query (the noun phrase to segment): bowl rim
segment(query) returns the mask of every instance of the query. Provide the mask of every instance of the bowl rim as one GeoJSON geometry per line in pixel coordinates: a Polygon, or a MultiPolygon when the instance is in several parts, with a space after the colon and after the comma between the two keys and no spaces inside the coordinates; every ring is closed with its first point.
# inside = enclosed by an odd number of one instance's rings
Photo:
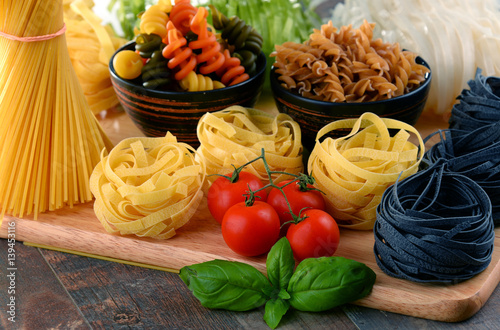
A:
{"type": "Polygon", "coordinates": [[[263,76],[266,70],[267,64],[267,58],[262,50],[255,61],[262,61],[262,65],[252,77],[238,84],[218,89],[203,91],[195,91],[191,92],[187,91],[173,91],[155,90],[146,88],[141,85],[135,83],[131,80],[123,79],[117,75],[113,65],[114,58],[119,51],[131,49],[136,44],[135,40],[133,40],[128,42],[116,50],[111,57],[108,66],[111,77],[129,88],[141,91],[141,94],[157,98],[173,97],[181,95],[188,95],[194,97],[198,95],[208,96],[222,93],[231,92],[243,88],[247,85],[263,76]]]}
{"type": "Polygon", "coordinates": [[[421,56],[417,56],[415,60],[418,64],[422,64],[428,68],[429,72],[425,74],[425,80],[415,89],[408,93],[392,98],[374,101],[358,102],[334,102],[311,99],[292,92],[280,85],[278,78],[278,74],[274,71],[277,69],[273,64],[270,71],[270,79],[271,87],[276,98],[278,92],[284,95],[288,100],[292,99],[294,103],[297,102],[313,104],[321,108],[332,106],[355,107],[359,107],[360,105],[375,106],[390,102],[397,100],[403,100],[428,89],[432,79],[432,71],[428,63],[421,56]]]}

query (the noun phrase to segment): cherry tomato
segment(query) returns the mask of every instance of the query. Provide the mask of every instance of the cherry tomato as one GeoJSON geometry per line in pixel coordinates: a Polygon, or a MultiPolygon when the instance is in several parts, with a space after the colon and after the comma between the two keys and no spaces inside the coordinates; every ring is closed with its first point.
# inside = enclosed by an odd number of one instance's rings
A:
{"type": "Polygon", "coordinates": [[[340,235],[339,228],[333,217],[323,210],[313,209],[307,209],[301,213],[306,218],[297,224],[291,223],[288,229],[286,236],[290,243],[295,259],[298,261],[308,258],[313,258],[324,256],[332,256],[338,248],[340,235]]]}
{"type": "Polygon", "coordinates": [[[229,209],[224,216],[221,228],[223,237],[226,243],[230,249],[239,254],[245,256],[257,256],[268,252],[278,239],[280,231],[280,223],[278,215],[272,206],[264,202],[258,201],[254,201],[253,205],[247,207],[245,202],[236,204],[229,209]]]}
{"type": "MultiPolygon", "coordinates": [[[[263,182],[255,175],[249,172],[241,171],[238,175],[237,179],[233,182],[226,177],[233,178],[233,173],[226,175],[227,177],[222,176],[216,179],[210,187],[207,194],[207,204],[210,212],[217,222],[221,223],[225,213],[230,207],[238,203],[245,201],[245,196],[248,192],[250,186],[251,191],[256,191],[264,186],[263,182]]],[[[267,193],[264,189],[255,194],[256,200],[265,202],[267,199],[267,193]]]]}
{"type": "MultiPolygon", "coordinates": [[[[311,184],[307,184],[307,189],[302,189],[299,180],[285,186],[284,185],[294,180],[287,180],[276,184],[280,187],[282,187],[283,191],[287,197],[287,199],[290,204],[292,211],[297,217],[302,209],[307,208],[325,210],[325,200],[320,191],[316,190],[308,190],[315,188],[311,184]]],[[[272,206],[273,206],[278,213],[282,225],[286,222],[293,220],[289,207],[282,192],[276,188],[272,188],[268,195],[267,202],[272,206]]],[[[285,225],[282,230],[282,234],[284,235],[289,225],[285,225]]]]}

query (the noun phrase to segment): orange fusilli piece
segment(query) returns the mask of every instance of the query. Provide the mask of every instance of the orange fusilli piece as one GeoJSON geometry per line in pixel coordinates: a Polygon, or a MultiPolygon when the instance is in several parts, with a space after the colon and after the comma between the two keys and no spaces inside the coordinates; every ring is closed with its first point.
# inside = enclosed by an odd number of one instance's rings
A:
{"type": "Polygon", "coordinates": [[[197,63],[196,58],[192,51],[187,45],[187,40],[175,26],[173,22],[169,21],[167,24],[167,43],[162,52],[163,56],[169,59],[168,66],[171,70],[177,68],[178,70],[175,74],[175,79],[180,80],[187,76],[192,71],[195,69],[197,63]]]}
{"type": "Polygon", "coordinates": [[[221,46],[217,40],[216,35],[207,29],[207,22],[206,18],[209,12],[203,7],[199,7],[196,15],[192,18],[190,27],[191,31],[198,36],[197,40],[194,40],[189,43],[189,47],[194,50],[198,49],[202,51],[196,57],[198,65],[199,64],[205,63],[199,66],[199,72],[202,74],[207,75],[218,70],[223,66],[225,59],[221,51],[221,46]]]}
{"type": "Polygon", "coordinates": [[[217,71],[217,75],[221,77],[221,82],[226,85],[229,86],[237,84],[249,79],[249,75],[245,72],[245,68],[241,64],[239,59],[231,56],[229,50],[225,49],[223,53],[225,60],[223,66],[217,71]]]}
{"type": "Polygon", "coordinates": [[[170,15],[170,21],[172,21],[177,29],[185,36],[190,30],[190,23],[192,18],[196,15],[197,11],[196,7],[193,6],[190,2],[190,0],[176,0],[174,5],[171,10],[170,15]]]}

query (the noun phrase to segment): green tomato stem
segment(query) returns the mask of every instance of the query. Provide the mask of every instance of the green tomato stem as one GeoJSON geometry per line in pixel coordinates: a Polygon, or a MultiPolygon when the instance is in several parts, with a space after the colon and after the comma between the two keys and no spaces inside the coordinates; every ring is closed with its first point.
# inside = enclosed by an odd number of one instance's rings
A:
{"type": "Polygon", "coordinates": [[[298,175],[282,171],[273,171],[270,169],[265,157],[265,149],[262,147],[260,156],[235,169],[235,172],[239,172],[246,166],[260,159],[263,161],[266,172],[268,176],[269,183],[261,188],[254,191],[253,192],[249,186],[249,193],[245,200],[246,205],[249,206],[253,205],[255,198],[255,194],[260,191],[272,187],[278,189],[284,197],[286,203],[292,217],[293,221],[298,222],[302,221],[300,215],[295,215],[292,210],[291,205],[286,195],[283,190],[283,188],[275,184],[272,175],[275,174],[283,174],[288,175],[294,177],[294,178],[291,182],[284,185],[285,186],[294,182],[301,180],[306,180],[306,182],[314,182],[313,178],[307,175],[303,174],[298,175]]]}
{"type": "Polygon", "coordinates": [[[231,177],[225,175],[217,174],[217,175],[226,177],[231,183],[236,182],[239,178],[239,173],[247,166],[261,159],[262,159],[266,173],[268,177],[269,183],[256,190],[252,190],[249,186],[248,189],[249,193],[246,194],[245,203],[246,206],[252,206],[255,201],[256,193],[262,190],[272,187],[278,189],[284,197],[286,203],[288,207],[290,215],[292,216],[292,220],[282,225],[283,226],[289,222],[298,223],[307,217],[301,216],[302,211],[297,215],[293,213],[291,205],[283,189],[283,187],[293,183],[298,182],[301,191],[317,190],[323,193],[322,191],[316,188],[312,188],[308,187],[308,184],[314,184],[315,180],[312,176],[302,173],[298,175],[282,171],[273,171],[270,169],[265,157],[265,149],[261,148],[261,155],[238,167],[233,166],[234,170],[231,177]],[[282,174],[294,177],[294,179],[281,187],[275,184],[272,175],[275,174],[282,174]]]}

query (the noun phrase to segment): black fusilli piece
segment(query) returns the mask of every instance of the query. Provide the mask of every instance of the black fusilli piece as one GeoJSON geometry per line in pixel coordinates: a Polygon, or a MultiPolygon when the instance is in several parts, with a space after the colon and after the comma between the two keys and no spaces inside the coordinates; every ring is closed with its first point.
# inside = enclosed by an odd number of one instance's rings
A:
{"type": "Polygon", "coordinates": [[[157,50],[152,53],[150,60],[146,63],[142,69],[142,75],[143,85],[145,88],[158,90],[163,89],[173,83],[175,79],[173,77],[171,70],[168,68],[167,63],[168,60],[163,57],[161,50],[157,50]]]}
{"type": "Polygon", "coordinates": [[[221,31],[221,37],[226,40],[228,44],[234,46],[234,51],[233,56],[238,57],[248,73],[251,74],[255,71],[255,61],[262,50],[263,40],[262,36],[252,27],[236,16],[229,18],[223,14],[213,6],[210,6],[212,13],[212,22],[215,29],[221,31]]]}
{"type": "Polygon", "coordinates": [[[139,52],[140,56],[144,58],[150,58],[155,51],[163,49],[164,45],[160,36],[155,34],[137,34],[135,41],[136,41],[135,50],[139,52]]]}

